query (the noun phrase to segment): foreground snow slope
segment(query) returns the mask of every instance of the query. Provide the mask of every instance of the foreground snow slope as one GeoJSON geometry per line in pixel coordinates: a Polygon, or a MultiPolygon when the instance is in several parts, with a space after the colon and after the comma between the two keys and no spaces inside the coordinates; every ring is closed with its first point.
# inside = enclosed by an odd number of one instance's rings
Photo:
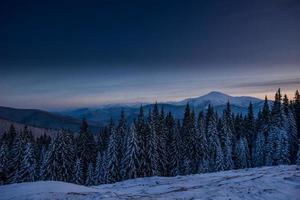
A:
{"type": "Polygon", "coordinates": [[[68,183],[50,181],[30,183],[13,184],[0,187],[0,199],[16,199],[20,200],[29,199],[118,199],[223,199],[252,199],[262,199],[280,200],[284,199],[291,200],[300,200],[300,166],[278,166],[276,167],[268,167],[239,170],[235,170],[223,172],[184,176],[172,177],[160,177],[142,178],[111,184],[89,187],[80,186],[68,183]]]}

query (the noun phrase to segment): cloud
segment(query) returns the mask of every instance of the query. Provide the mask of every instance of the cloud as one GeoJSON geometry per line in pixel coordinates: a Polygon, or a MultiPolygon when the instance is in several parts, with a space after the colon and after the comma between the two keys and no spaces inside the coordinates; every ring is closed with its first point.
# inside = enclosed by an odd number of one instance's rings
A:
{"type": "Polygon", "coordinates": [[[300,78],[293,78],[291,79],[270,80],[264,81],[253,82],[249,82],[241,83],[233,85],[233,87],[265,87],[263,88],[270,87],[283,87],[296,86],[300,86],[300,78]]]}

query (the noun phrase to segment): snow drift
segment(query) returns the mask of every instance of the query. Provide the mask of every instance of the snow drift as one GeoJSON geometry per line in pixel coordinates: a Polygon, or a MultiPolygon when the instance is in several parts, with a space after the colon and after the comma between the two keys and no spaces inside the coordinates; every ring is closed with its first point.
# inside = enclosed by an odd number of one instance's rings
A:
{"type": "Polygon", "coordinates": [[[0,186],[0,199],[16,199],[20,200],[31,199],[31,200],[38,199],[108,199],[243,199],[248,200],[258,199],[263,200],[267,199],[278,200],[300,200],[300,166],[277,166],[275,167],[267,167],[246,169],[212,173],[172,177],[154,177],[133,179],[113,184],[109,184],[91,187],[81,186],[69,183],[50,181],[44,181],[28,183],[23,183],[0,186]]]}

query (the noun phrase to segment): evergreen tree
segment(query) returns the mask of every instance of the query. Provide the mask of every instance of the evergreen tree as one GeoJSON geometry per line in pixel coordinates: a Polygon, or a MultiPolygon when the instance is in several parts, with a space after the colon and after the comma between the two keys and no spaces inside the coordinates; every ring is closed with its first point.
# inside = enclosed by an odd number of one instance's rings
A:
{"type": "MultiPolygon", "coordinates": [[[[5,179],[8,177],[8,173],[7,169],[9,157],[9,149],[7,143],[4,142],[1,146],[0,149],[0,172],[4,178],[5,179]]],[[[2,180],[3,181],[2,184],[6,182],[6,180],[2,180]]],[[[1,186],[1,181],[0,184],[1,186]]]]}
{"type": "Polygon", "coordinates": [[[272,115],[270,129],[269,134],[267,139],[267,143],[266,150],[267,148],[266,157],[266,165],[270,165],[287,164],[290,162],[289,159],[290,156],[289,151],[289,141],[288,134],[286,130],[286,124],[287,122],[286,117],[284,113],[281,101],[282,99],[280,89],[279,89],[276,94],[275,96],[275,100],[273,105],[271,115],[272,115]]]}
{"type": "Polygon", "coordinates": [[[167,174],[167,167],[166,148],[166,140],[167,130],[163,108],[162,109],[159,118],[159,130],[157,136],[157,146],[158,164],[158,168],[159,176],[166,176],[167,174]]]}
{"type": "Polygon", "coordinates": [[[296,90],[294,100],[293,106],[295,115],[296,122],[298,135],[298,139],[300,139],[300,95],[298,90],[296,90]]]}
{"type": "Polygon", "coordinates": [[[238,141],[235,152],[236,154],[236,160],[235,165],[236,169],[245,168],[247,168],[249,166],[248,157],[249,153],[248,144],[245,136],[241,136],[237,141],[238,141]]]}
{"type": "Polygon", "coordinates": [[[139,141],[135,126],[134,122],[131,126],[127,141],[127,146],[125,155],[124,160],[124,167],[123,171],[124,179],[128,179],[137,178],[139,175],[140,164],[139,153],[140,152],[139,145],[139,141]]]}
{"type": "Polygon", "coordinates": [[[283,104],[282,104],[286,121],[285,124],[285,128],[288,135],[287,134],[289,144],[288,149],[290,155],[289,160],[292,162],[290,163],[295,163],[298,147],[297,138],[297,127],[295,118],[293,110],[293,108],[289,103],[289,99],[288,101],[287,95],[284,95],[283,104]]]}
{"type": "Polygon", "coordinates": [[[201,162],[201,149],[202,151],[200,144],[200,136],[199,129],[197,129],[197,123],[196,125],[195,114],[193,110],[191,113],[191,122],[190,127],[191,125],[191,130],[189,138],[190,148],[189,155],[189,159],[191,162],[191,169],[190,173],[192,173],[194,174],[199,172],[199,166],[201,162]]]}
{"type": "Polygon", "coordinates": [[[264,133],[260,131],[257,136],[256,139],[254,146],[253,155],[253,165],[256,167],[263,166],[265,161],[264,159],[265,151],[265,138],[264,133]]]}
{"type": "Polygon", "coordinates": [[[249,167],[250,163],[249,154],[250,154],[246,137],[244,123],[242,115],[240,114],[239,116],[238,114],[235,120],[235,126],[236,140],[237,144],[235,145],[234,152],[234,157],[235,167],[236,169],[245,168],[249,167]]]}
{"type": "MultiPolygon", "coordinates": [[[[300,165],[300,148],[298,148],[297,157],[296,161],[296,165],[300,165]]],[[[299,145],[300,147],[300,144],[299,145]]]]}
{"type": "Polygon", "coordinates": [[[118,147],[119,147],[118,139],[119,139],[112,121],[111,119],[110,128],[110,136],[109,145],[106,153],[107,153],[106,157],[109,159],[106,168],[106,172],[105,176],[107,184],[108,183],[113,183],[119,181],[121,177],[120,176],[120,164],[118,147]]]}
{"type": "Polygon", "coordinates": [[[197,126],[199,137],[199,143],[200,161],[198,171],[200,173],[204,173],[209,171],[209,163],[208,146],[207,139],[205,131],[205,122],[203,112],[200,112],[198,117],[198,121],[197,126]]]}
{"type": "Polygon", "coordinates": [[[173,117],[170,111],[166,117],[165,122],[167,131],[166,134],[166,149],[165,147],[166,155],[166,176],[171,176],[172,167],[173,152],[174,151],[172,146],[173,140],[174,142],[175,126],[175,122],[173,117]]]}
{"type": "Polygon", "coordinates": [[[2,137],[0,141],[2,141],[2,143],[6,143],[8,147],[8,150],[11,151],[13,144],[14,141],[16,137],[16,131],[14,126],[12,125],[14,124],[11,124],[9,129],[7,133],[5,132],[2,136],[2,137]]]}
{"type": "Polygon", "coordinates": [[[90,186],[94,185],[94,172],[93,163],[89,163],[88,168],[87,175],[85,183],[86,186],[90,186]]]}
{"type": "Polygon", "coordinates": [[[76,161],[74,168],[74,177],[73,181],[75,184],[82,185],[84,182],[83,173],[82,164],[80,158],[77,158],[76,161]]]}
{"type": "Polygon", "coordinates": [[[207,126],[206,127],[206,132],[208,144],[209,164],[209,171],[213,172],[214,171],[219,171],[224,169],[223,158],[222,148],[221,147],[218,135],[219,135],[217,128],[217,123],[216,119],[215,114],[212,107],[209,105],[207,112],[206,119],[207,126]]]}
{"type": "Polygon", "coordinates": [[[159,113],[157,103],[153,105],[154,106],[149,118],[150,133],[149,138],[149,157],[152,173],[151,171],[151,176],[156,176],[160,175],[159,168],[159,157],[157,149],[158,147],[158,135],[160,130],[159,129],[159,113]]]}
{"type": "MultiPolygon", "coordinates": [[[[138,153],[139,163],[139,167],[137,172],[138,176],[139,177],[151,176],[151,165],[149,148],[150,148],[149,144],[149,140],[151,140],[150,135],[150,128],[146,122],[144,115],[144,111],[142,106],[141,105],[139,114],[137,119],[135,122],[135,130],[137,138],[137,143],[139,151],[138,153]]],[[[130,134],[127,138],[129,139],[131,137],[130,134]]]]}
{"type": "Polygon", "coordinates": [[[96,143],[97,151],[100,152],[102,154],[107,150],[109,141],[109,137],[110,137],[109,129],[106,125],[105,127],[101,128],[99,133],[97,137],[97,145],[96,143]]]}
{"type": "Polygon", "coordinates": [[[255,141],[256,135],[255,118],[254,119],[253,108],[251,101],[248,108],[248,113],[245,119],[245,125],[246,137],[248,144],[250,155],[249,153],[250,164],[251,166],[252,160],[251,152],[253,151],[253,145],[255,141]]]}
{"type": "Polygon", "coordinates": [[[221,125],[220,137],[220,141],[224,156],[224,169],[227,170],[232,169],[234,168],[234,164],[232,158],[233,149],[232,151],[233,133],[233,124],[231,116],[232,118],[230,107],[230,105],[228,101],[226,110],[224,110],[223,115],[223,117],[221,125]]]}
{"type": "Polygon", "coordinates": [[[19,173],[18,182],[32,182],[36,180],[37,172],[36,174],[37,166],[37,161],[36,156],[34,151],[34,147],[32,143],[27,143],[25,147],[24,156],[20,166],[19,173]]]}
{"type": "Polygon", "coordinates": [[[73,180],[73,176],[74,160],[75,157],[74,152],[74,148],[72,135],[64,130],[58,132],[58,133],[52,141],[50,145],[49,149],[47,152],[45,160],[42,166],[41,173],[43,181],[44,180],[48,180],[61,181],[70,182],[73,180]]]}
{"type": "Polygon", "coordinates": [[[8,163],[8,167],[9,179],[10,183],[14,183],[18,182],[19,178],[19,173],[21,165],[21,163],[24,157],[26,148],[26,144],[31,142],[33,141],[33,137],[31,133],[28,129],[27,126],[25,126],[22,132],[18,134],[17,135],[13,143],[11,151],[11,155],[8,163]]]}
{"type": "Polygon", "coordinates": [[[96,153],[96,146],[94,138],[91,132],[89,131],[88,126],[88,125],[85,119],[84,119],[80,128],[80,132],[78,137],[76,139],[76,145],[77,143],[76,149],[77,157],[81,159],[82,164],[83,168],[83,173],[85,177],[87,174],[88,166],[90,162],[95,163],[96,153]]]}
{"type": "Polygon", "coordinates": [[[183,153],[182,145],[182,141],[180,131],[180,124],[179,119],[176,126],[175,125],[174,134],[172,135],[171,152],[171,174],[174,176],[178,175],[182,175],[184,173],[183,164],[183,158],[182,151],[183,153]]]}
{"type": "Polygon", "coordinates": [[[100,151],[97,156],[96,162],[95,175],[95,184],[104,184],[106,182],[105,175],[106,166],[105,163],[105,156],[106,154],[101,155],[100,151]]]}
{"type": "Polygon", "coordinates": [[[121,162],[124,156],[125,155],[123,155],[126,150],[126,146],[127,132],[127,124],[124,111],[122,109],[119,122],[117,129],[117,133],[119,138],[119,145],[118,149],[119,153],[119,162],[121,162]]]}

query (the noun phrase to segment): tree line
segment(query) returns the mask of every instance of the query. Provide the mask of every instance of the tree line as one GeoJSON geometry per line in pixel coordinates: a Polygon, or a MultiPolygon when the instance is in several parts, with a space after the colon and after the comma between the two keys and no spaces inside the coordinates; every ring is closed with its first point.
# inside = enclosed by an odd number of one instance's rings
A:
{"type": "Polygon", "coordinates": [[[187,103],[182,120],[173,119],[172,113],[164,113],[163,108],[159,109],[156,102],[146,117],[142,105],[139,114],[132,124],[128,124],[124,112],[121,112],[120,119],[116,124],[112,119],[107,126],[101,128],[98,135],[93,135],[89,130],[87,122],[83,120],[79,133],[75,134],[65,129],[59,130],[53,138],[43,135],[35,139],[25,125],[24,131],[17,133],[12,124],[8,131],[2,135],[0,143],[0,178],[3,184],[42,180],[64,181],[88,186],[115,182],[139,177],[184,175],[253,167],[294,164],[300,164],[300,150],[298,142],[300,135],[300,96],[297,90],[294,99],[290,102],[286,95],[282,96],[279,88],[271,105],[266,97],[264,104],[258,115],[254,116],[251,102],[246,115],[232,113],[229,101],[221,116],[218,115],[210,104],[204,112],[196,113],[187,103]]]}

